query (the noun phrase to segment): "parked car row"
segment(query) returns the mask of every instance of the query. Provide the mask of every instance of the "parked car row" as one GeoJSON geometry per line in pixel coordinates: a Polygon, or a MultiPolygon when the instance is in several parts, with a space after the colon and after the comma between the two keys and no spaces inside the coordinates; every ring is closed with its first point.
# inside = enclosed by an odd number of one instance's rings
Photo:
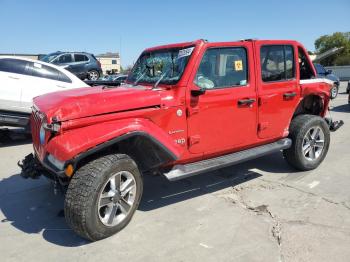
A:
{"type": "Polygon", "coordinates": [[[33,97],[35,97],[47,93],[62,90],[85,87],[89,86],[78,78],[75,75],[61,67],[41,61],[29,59],[20,58],[9,56],[9,57],[0,57],[0,125],[21,126],[27,126],[31,110],[33,97]]]}
{"type": "Polygon", "coordinates": [[[13,126],[28,127],[30,112],[31,114],[32,99],[36,96],[65,89],[79,88],[100,85],[118,86],[125,81],[128,75],[110,75],[102,76],[102,71],[100,63],[93,54],[82,52],[64,52],[58,51],[53,53],[39,57],[39,60],[35,60],[9,56],[0,58],[0,89],[1,93],[0,98],[0,126],[13,126]]]}

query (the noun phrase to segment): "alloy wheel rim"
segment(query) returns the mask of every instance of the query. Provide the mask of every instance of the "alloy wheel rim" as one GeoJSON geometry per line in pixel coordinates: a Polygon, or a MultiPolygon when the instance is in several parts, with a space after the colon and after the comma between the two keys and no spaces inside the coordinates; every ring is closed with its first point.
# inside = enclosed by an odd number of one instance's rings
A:
{"type": "Polygon", "coordinates": [[[323,151],[325,141],[324,140],[324,134],[323,130],[319,127],[313,127],[309,129],[304,137],[302,145],[302,152],[305,158],[310,161],[314,161],[320,157],[323,151]]]}
{"type": "Polygon", "coordinates": [[[102,188],[99,195],[98,204],[98,213],[100,221],[106,226],[112,227],[117,225],[123,221],[131,211],[134,205],[137,191],[135,178],[130,172],[126,171],[121,171],[111,176],[102,188]]]}
{"type": "Polygon", "coordinates": [[[331,91],[332,97],[334,98],[336,96],[337,92],[337,88],[335,87],[333,87],[331,91]]]}
{"type": "Polygon", "coordinates": [[[97,80],[98,76],[97,72],[93,71],[92,71],[88,74],[90,75],[90,79],[93,80],[97,80]]]}

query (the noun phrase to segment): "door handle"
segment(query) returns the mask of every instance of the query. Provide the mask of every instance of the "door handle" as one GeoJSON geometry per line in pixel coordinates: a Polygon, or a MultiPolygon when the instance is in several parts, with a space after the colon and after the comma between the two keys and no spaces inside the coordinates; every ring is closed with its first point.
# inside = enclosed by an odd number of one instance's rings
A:
{"type": "Polygon", "coordinates": [[[296,96],[296,92],[288,92],[290,93],[285,93],[282,95],[286,98],[291,98],[296,96]]]}
{"type": "Polygon", "coordinates": [[[250,105],[256,101],[255,99],[241,99],[243,100],[238,100],[238,104],[239,106],[246,105],[250,105]]]}
{"type": "Polygon", "coordinates": [[[57,85],[55,85],[59,88],[67,88],[65,86],[57,85]]]}

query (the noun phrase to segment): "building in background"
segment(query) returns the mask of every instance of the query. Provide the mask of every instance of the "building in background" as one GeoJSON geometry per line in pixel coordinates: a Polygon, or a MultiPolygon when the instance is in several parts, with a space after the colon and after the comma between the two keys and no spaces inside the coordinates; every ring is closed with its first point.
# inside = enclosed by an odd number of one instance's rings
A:
{"type": "MultiPolygon", "coordinates": [[[[119,53],[115,53],[107,52],[108,53],[97,55],[95,56],[100,63],[101,63],[101,67],[103,72],[103,74],[114,74],[119,73],[121,72],[121,68],[120,57],[119,53]]],[[[0,54],[0,58],[2,56],[15,56],[37,60],[40,59],[38,58],[44,55],[42,54],[19,54],[13,53],[11,54],[0,54]]]]}
{"type": "Polygon", "coordinates": [[[120,73],[121,71],[121,66],[119,53],[115,53],[107,52],[108,53],[97,55],[96,56],[96,57],[99,61],[101,64],[102,69],[104,74],[113,74],[120,73]]]}

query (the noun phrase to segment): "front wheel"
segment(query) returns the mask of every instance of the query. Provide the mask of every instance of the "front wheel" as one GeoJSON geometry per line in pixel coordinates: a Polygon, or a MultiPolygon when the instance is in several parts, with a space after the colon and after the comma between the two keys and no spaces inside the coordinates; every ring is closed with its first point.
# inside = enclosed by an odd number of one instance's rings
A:
{"type": "Polygon", "coordinates": [[[333,85],[333,86],[330,91],[330,97],[331,99],[335,99],[337,97],[338,93],[338,87],[337,85],[333,85]]]}
{"type": "Polygon", "coordinates": [[[73,177],[68,187],[65,200],[65,213],[66,221],[77,234],[89,240],[94,241],[108,237],[122,230],[130,221],[139,204],[142,195],[143,187],[142,177],[134,161],[126,155],[120,154],[113,154],[101,157],[88,163],[80,168],[73,177]]]}
{"type": "Polygon", "coordinates": [[[290,131],[289,138],[292,138],[292,146],[288,149],[284,150],[284,156],[288,163],[295,168],[303,171],[315,169],[324,159],[328,151],[330,142],[330,133],[329,128],[325,120],[319,116],[309,115],[299,115],[292,120],[289,131],[290,131]]]}

